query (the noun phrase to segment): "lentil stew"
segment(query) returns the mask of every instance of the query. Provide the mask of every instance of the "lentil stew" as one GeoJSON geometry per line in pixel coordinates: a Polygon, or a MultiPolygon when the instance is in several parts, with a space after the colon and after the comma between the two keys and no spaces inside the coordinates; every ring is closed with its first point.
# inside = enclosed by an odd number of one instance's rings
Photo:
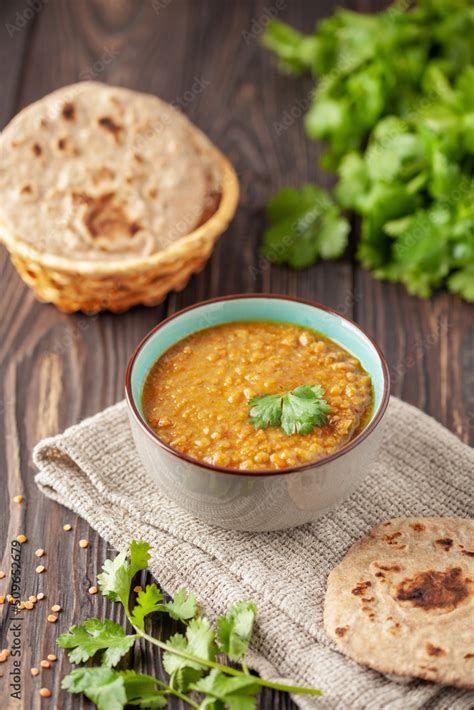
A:
{"type": "Polygon", "coordinates": [[[143,412],[148,423],[162,441],[176,450],[196,459],[219,467],[260,471],[279,470],[316,461],[338,451],[363,429],[369,421],[373,405],[373,391],[371,379],[358,360],[342,347],[320,333],[298,325],[269,321],[241,321],[216,326],[199,331],[181,340],[166,351],[153,365],[145,381],[142,396],[143,412]],[[286,434],[279,426],[256,430],[249,421],[249,401],[257,395],[280,393],[308,384],[320,384],[325,390],[325,398],[330,406],[327,424],[313,429],[309,434],[286,434]]]}

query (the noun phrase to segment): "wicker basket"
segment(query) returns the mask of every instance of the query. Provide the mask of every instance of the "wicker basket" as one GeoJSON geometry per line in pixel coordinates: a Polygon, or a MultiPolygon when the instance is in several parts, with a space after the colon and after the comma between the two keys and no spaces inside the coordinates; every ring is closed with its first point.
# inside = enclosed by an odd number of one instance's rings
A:
{"type": "Polygon", "coordinates": [[[202,269],[211,254],[216,241],[226,229],[236,210],[239,193],[239,183],[235,172],[229,161],[219,152],[222,174],[222,195],[217,211],[201,226],[165,249],[150,256],[111,262],[79,261],[46,253],[27,243],[0,223],[0,238],[10,253],[12,261],[21,277],[33,290],[40,301],[52,303],[65,312],[81,311],[90,314],[105,310],[122,313],[134,305],[141,304],[151,306],[160,303],[170,291],[183,289],[192,274],[202,269]]]}

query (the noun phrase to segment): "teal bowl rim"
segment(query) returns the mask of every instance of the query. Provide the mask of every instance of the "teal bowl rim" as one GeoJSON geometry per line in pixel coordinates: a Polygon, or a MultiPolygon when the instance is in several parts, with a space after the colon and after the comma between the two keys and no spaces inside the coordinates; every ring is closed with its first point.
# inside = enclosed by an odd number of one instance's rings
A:
{"type": "Polygon", "coordinates": [[[126,400],[135,419],[147,435],[162,448],[177,458],[202,468],[221,473],[242,476],[281,476],[317,468],[345,455],[365,440],[375,429],[383,418],[390,399],[390,378],[388,366],[384,356],[380,348],[361,326],[334,309],[310,300],[277,294],[263,293],[248,293],[223,296],[201,301],[178,311],[163,320],[148,332],[136,347],[128,363],[125,375],[125,390],[126,400]],[[134,364],[141,350],[155,333],[172,320],[178,318],[183,314],[197,308],[219,302],[252,298],[273,299],[300,303],[337,316],[355,327],[370,343],[379,357],[383,378],[383,392],[378,409],[374,417],[364,429],[353,439],[337,452],[316,461],[280,470],[269,469],[257,470],[243,470],[217,466],[191,457],[173,448],[161,440],[144,419],[136,406],[132,392],[131,377],[134,364]]]}

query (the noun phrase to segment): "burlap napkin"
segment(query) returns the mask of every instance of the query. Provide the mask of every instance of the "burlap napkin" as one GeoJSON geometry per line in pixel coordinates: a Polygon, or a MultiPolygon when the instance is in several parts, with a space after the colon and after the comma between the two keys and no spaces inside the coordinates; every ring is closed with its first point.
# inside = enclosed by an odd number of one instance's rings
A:
{"type": "Polygon", "coordinates": [[[270,680],[281,679],[324,689],[324,698],[294,698],[302,708],[345,708],[371,710],[394,710],[412,708],[463,710],[474,707],[474,693],[421,681],[397,682],[352,662],[334,649],[324,632],[322,622],[323,602],[327,575],[352,544],[377,522],[394,516],[471,516],[473,509],[474,452],[427,415],[394,398],[388,410],[384,441],[378,460],[356,492],[336,510],[315,523],[288,531],[258,534],[226,531],[203,524],[169,502],[148,478],[138,458],[130,432],[124,401],[54,437],[40,442],[34,450],[34,460],[40,471],[35,480],[45,494],[76,512],[117,549],[123,549],[133,537],[149,541],[154,549],[150,568],[164,589],[171,593],[184,584],[195,592],[210,618],[221,612],[238,599],[252,599],[258,607],[258,628],[250,660],[252,666],[270,680]]]}

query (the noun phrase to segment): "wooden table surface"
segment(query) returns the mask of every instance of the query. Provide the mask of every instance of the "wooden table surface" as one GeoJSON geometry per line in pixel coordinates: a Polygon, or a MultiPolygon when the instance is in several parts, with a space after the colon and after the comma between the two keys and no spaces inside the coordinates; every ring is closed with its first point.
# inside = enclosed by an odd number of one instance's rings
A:
{"type": "MultiPolygon", "coordinates": [[[[279,74],[269,53],[258,45],[262,26],[269,15],[277,16],[308,32],[319,18],[331,13],[337,3],[288,0],[95,0],[45,0],[42,10],[40,0],[3,0],[0,9],[0,78],[2,89],[0,116],[2,126],[22,107],[60,86],[87,77],[150,92],[178,105],[233,161],[240,177],[242,194],[236,218],[218,245],[207,267],[179,294],[172,294],[156,308],[135,308],[126,314],[92,317],[62,314],[50,305],[39,304],[14,271],[5,249],[0,250],[2,305],[0,321],[1,394],[0,399],[1,423],[0,568],[9,572],[11,541],[24,532],[29,540],[22,548],[22,598],[43,589],[47,595],[47,607],[56,602],[64,608],[56,625],[45,623],[44,609],[25,614],[21,627],[21,702],[10,699],[11,707],[39,707],[38,687],[47,686],[54,692],[50,705],[64,709],[90,707],[90,703],[60,692],[60,680],[71,667],[62,652],[52,670],[43,671],[41,680],[31,678],[29,668],[54,650],[56,635],[91,614],[120,616],[113,605],[86,593],[111,549],[85,522],[41,495],[33,482],[32,447],[42,437],[54,434],[123,397],[123,373],[134,346],[153,325],[178,309],[205,298],[239,292],[265,291],[312,299],[336,308],[361,324],[383,349],[391,366],[392,392],[427,412],[468,442],[474,418],[473,308],[455,297],[442,292],[427,302],[408,295],[401,286],[377,282],[349,257],[334,263],[322,263],[300,273],[261,262],[256,253],[264,225],[264,205],[279,187],[313,180],[328,186],[331,178],[316,168],[321,147],[305,138],[301,117],[312,85],[309,79],[294,80],[279,74]],[[35,575],[35,548],[45,547],[47,573],[35,575]],[[87,537],[91,544],[86,552],[78,550],[78,539],[87,537]],[[22,506],[11,502],[17,493],[26,496],[22,506]],[[74,525],[71,534],[61,531],[66,521],[74,525]]],[[[0,608],[0,649],[12,643],[12,621],[6,605],[0,608]]],[[[289,698],[269,692],[260,695],[260,708],[294,708],[289,698]]],[[[163,676],[160,659],[137,652],[136,668],[163,676]]],[[[0,697],[8,699],[9,662],[0,667],[0,697]]],[[[360,10],[374,9],[376,4],[364,0],[349,5],[360,10]]],[[[8,576],[0,582],[0,595],[9,592],[8,576]]]]}

